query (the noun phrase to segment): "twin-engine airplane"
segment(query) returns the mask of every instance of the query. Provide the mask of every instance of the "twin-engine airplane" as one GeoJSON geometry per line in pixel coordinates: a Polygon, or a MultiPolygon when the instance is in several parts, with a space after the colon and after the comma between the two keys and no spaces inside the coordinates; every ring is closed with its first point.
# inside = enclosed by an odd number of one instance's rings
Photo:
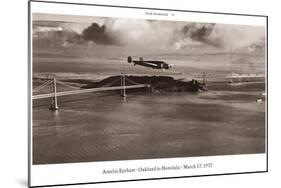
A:
{"type": "Polygon", "coordinates": [[[132,63],[133,61],[134,65],[139,65],[152,68],[155,69],[163,69],[161,70],[170,69],[173,65],[171,64],[167,64],[166,62],[162,61],[155,61],[151,60],[147,61],[144,61],[142,57],[139,58],[139,60],[133,60],[131,56],[129,56],[127,60],[129,62],[127,63],[132,63]]]}

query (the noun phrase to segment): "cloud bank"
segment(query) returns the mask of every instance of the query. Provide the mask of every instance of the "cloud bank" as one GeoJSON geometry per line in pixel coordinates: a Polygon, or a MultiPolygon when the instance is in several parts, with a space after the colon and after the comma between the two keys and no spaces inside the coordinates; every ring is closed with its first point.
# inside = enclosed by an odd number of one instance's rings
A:
{"type": "MultiPolygon", "coordinates": [[[[265,43],[265,28],[261,26],[230,25],[226,24],[204,23],[179,22],[142,20],[132,19],[117,19],[109,18],[104,20],[104,23],[100,23],[94,22],[90,25],[82,30],[82,32],[74,34],[74,30],[70,36],[69,32],[60,31],[47,31],[54,34],[50,37],[53,37],[55,33],[67,34],[66,40],[73,42],[81,41],[85,43],[92,42],[98,45],[109,45],[128,46],[146,48],[167,49],[171,48],[175,49],[196,48],[194,49],[207,48],[205,47],[226,50],[242,49],[255,46],[258,46],[257,49],[264,49],[265,43]],[[70,37],[75,37],[74,39],[70,37]]],[[[56,36],[61,36],[57,34],[56,36]]]]}

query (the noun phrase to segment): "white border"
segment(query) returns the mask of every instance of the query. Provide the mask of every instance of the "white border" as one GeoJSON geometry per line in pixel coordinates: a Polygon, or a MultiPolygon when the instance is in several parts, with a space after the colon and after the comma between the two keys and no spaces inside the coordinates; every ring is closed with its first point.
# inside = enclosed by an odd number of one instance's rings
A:
{"type": "MultiPolygon", "coordinates": [[[[42,165],[32,165],[32,113],[30,113],[29,138],[30,143],[29,158],[30,165],[29,178],[29,185],[34,186],[83,183],[127,180],[159,178],[206,175],[236,173],[252,172],[267,171],[267,154],[234,155],[224,156],[198,157],[178,158],[143,160],[117,161],[77,163],[42,165]],[[212,168],[200,168],[184,170],[173,170],[145,172],[104,174],[101,171],[106,170],[124,168],[132,168],[162,166],[176,166],[212,163],[212,168]]],[[[205,13],[170,11],[146,9],[120,8],[113,7],[95,6],[38,2],[31,2],[30,16],[32,22],[32,13],[66,14],[83,16],[116,17],[143,19],[148,19],[163,20],[211,23],[237,24],[242,25],[255,25],[266,26],[266,17],[262,17],[235,15],[229,15],[205,13]],[[170,16],[145,15],[145,11],[151,11],[156,13],[166,13],[170,16]]],[[[30,62],[32,62],[32,30],[32,24],[30,24],[30,58],[30,62]]],[[[32,99],[29,95],[29,108],[32,109],[32,99]]],[[[32,79],[32,63],[30,63],[29,71],[32,79]]],[[[30,91],[32,91],[32,81],[30,78],[30,91]]]]}
{"type": "Polygon", "coordinates": [[[266,170],[266,154],[252,154],[248,155],[239,155],[223,156],[201,157],[176,158],[162,159],[137,160],[121,161],[113,161],[101,162],[79,163],[59,164],[45,165],[34,165],[32,168],[32,179],[31,186],[46,185],[71,184],[79,183],[92,182],[120,181],[125,180],[160,178],[164,178],[186,176],[192,176],[216,174],[241,173],[245,172],[264,171],[266,170]],[[154,168],[155,166],[161,169],[157,171],[147,171],[145,172],[140,169],[146,167],[154,168]],[[118,169],[136,169],[135,172],[120,173],[118,169]],[[119,173],[104,174],[102,170],[112,170],[115,169],[119,173]],[[180,169],[170,170],[163,170],[161,166],[170,167],[180,167],[180,169]],[[211,167],[203,168],[203,164],[211,164],[211,167]],[[184,165],[190,166],[190,169],[185,169],[184,165]],[[197,168],[200,163],[202,168],[197,168]]]}
{"type": "Polygon", "coordinates": [[[192,12],[174,11],[157,10],[149,9],[143,9],[119,7],[94,6],[90,5],[61,4],[57,3],[36,2],[32,2],[32,13],[40,13],[74,15],[87,16],[110,17],[130,18],[135,19],[145,19],[160,20],[183,21],[195,22],[208,23],[219,23],[230,24],[247,25],[266,26],[266,17],[249,16],[233,15],[227,14],[199,13],[192,12]],[[145,14],[147,12],[154,13],[157,15],[149,15],[145,14]],[[168,16],[160,16],[156,14],[168,14],[168,16]]]}

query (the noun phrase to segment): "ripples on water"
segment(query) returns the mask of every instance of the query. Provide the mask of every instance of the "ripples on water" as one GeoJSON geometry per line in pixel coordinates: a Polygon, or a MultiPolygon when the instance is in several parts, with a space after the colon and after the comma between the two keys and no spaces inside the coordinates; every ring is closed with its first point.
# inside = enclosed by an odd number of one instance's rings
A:
{"type": "Polygon", "coordinates": [[[117,94],[89,94],[59,98],[59,111],[53,112],[48,109],[49,99],[34,104],[33,113],[33,158],[35,164],[77,162],[113,160],[147,159],[152,158],[184,157],[193,156],[257,153],[265,152],[265,103],[256,103],[255,101],[260,92],[221,92],[209,91],[205,93],[197,94],[178,93],[174,94],[129,94],[125,101],[117,94]]]}

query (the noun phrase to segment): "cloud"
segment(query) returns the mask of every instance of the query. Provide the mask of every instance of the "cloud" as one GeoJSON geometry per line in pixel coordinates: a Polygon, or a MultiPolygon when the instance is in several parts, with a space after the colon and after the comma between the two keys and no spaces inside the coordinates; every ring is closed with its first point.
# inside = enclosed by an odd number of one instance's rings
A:
{"type": "Polygon", "coordinates": [[[265,28],[261,26],[257,26],[237,25],[217,24],[214,28],[209,38],[209,40],[214,41],[216,40],[220,42],[220,46],[223,48],[230,49],[237,49],[246,48],[252,45],[256,45],[258,44],[264,46],[265,46],[265,28]]]}
{"type": "Polygon", "coordinates": [[[215,26],[215,24],[200,24],[192,23],[184,26],[183,27],[181,30],[182,35],[183,33],[183,38],[189,38],[195,41],[203,42],[204,43],[208,43],[209,39],[209,37],[211,34],[215,26]]]}
{"type": "Polygon", "coordinates": [[[92,23],[90,26],[83,30],[82,34],[82,38],[86,41],[92,41],[98,44],[118,44],[114,37],[107,33],[107,29],[106,31],[107,26],[103,25],[100,26],[100,25],[96,23],[92,23]]]}
{"type": "Polygon", "coordinates": [[[173,35],[174,30],[172,26],[167,26],[167,22],[151,22],[146,20],[124,19],[108,19],[105,23],[101,24],[94,23],[89,27],[85,29],[82,33],[83,37],[86,41],[92,41],[98,44],[113,45],[117,45],[137,47],[158,48],[166,48],[170,43],[170,39],[173,35]]]}
{"type": "Polygon", "coordinates": [[[265,32],[264,27],[254,26],[237,25],[221,24],[205,24],[191,23],[186,25],[182,28],[181,33],[176,44],[181,45],[177,47],[180,48],[190,46],[202,46],[206,45],[211,46],[218,49],[228,50],[232,50],[243,49],[254,45],[265,46],[265,32]]]}
{"type": "Polygon", "coordinates": [[[175,46],[177,49],[181,48],[190,47],[197,48],[205,46],[211,46],[216,47],[216,48],[221,46],[221,42],[219,38],[213,39],[210,38],[216,25],[217,24],[211,23],[186,23],[186,24],[182,26],[176,35],[177,37],[175,42],[175,46]]]}
{"type": "Polygon", "coordinates": [[[66,30],[58,28],[53,28],[43,27],[45,28],[40,28],[36,30],[33,31],[33,44],[39,48],[46,47],[48,46],[51,47],[63,46],[64,47],[76,44],[82,43],[81,36],[77,33],[73,31],[69,30],[66,30]]]}
{"type": "Polygon", "coordinates": [[[261,26],[229,25],[231,24],[199,23],[163,21],[134,19],[114,18],[106,18],[85,27],[79,33],[73,29],[71,36],[68,32],[63,32],[65,29],[69,31],[70,27],[62,28],[62,31],[57,31],[57,33],[67,34],[66,39],[71,42],[87,42],[91,41],[98,45],[117,45],[135,47],[150,49],[150,48],[159,49],[195,49],[212,48],[222,50],[230,50],[245,49],[252,45],[254,50],[259,49],[263,49],[265,45],[265,28],[261,26]]]}
{"type": "Polygon", "coordinates": [[[155,21],[131,19],[109,19],[102,25],[95,24],[84,30],[83,34],[87,31],[90,37],[86,37],[86,39],[90,39],[95,42],[98,43],[114,45],[120,45],[151,48],[172,48],[179,49],[192,47],[193,48],[198,48],[211,47],[223,50],[245,48],[254,44],[264,45],[265,41],[265,32],[264,27],[255,26],[235,25],[224,24],[206,23],[179,22],[163,21],[155,21]]]}

